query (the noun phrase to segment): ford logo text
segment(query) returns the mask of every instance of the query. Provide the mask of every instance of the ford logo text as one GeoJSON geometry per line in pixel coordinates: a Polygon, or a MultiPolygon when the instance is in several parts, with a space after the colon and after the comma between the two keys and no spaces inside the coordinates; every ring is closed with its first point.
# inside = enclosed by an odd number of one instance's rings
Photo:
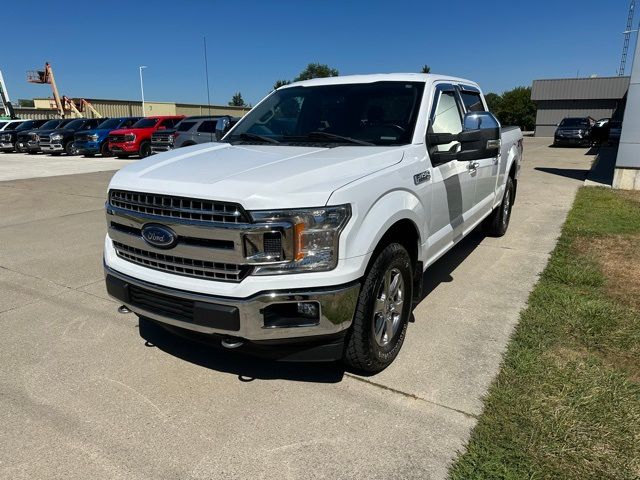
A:
{"type": "Polygon", "coordinates": [[[177,242],[178,236],[169,228],[161,225],[153,224],[147,224],[142,229],[142,236],[147,243],[154,247],[166,249],[174,247],[177,242]]]}

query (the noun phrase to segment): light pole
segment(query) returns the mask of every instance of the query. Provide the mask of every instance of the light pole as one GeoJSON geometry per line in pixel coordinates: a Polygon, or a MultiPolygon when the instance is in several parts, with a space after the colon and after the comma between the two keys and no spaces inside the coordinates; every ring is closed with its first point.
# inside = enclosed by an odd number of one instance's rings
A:
{"type": "Polygon", "coordinates": [[[148,67],[144,66],[139,66],[140,84],[141,89],[142,105],[142,116],[145,116],[145,105],[144,94],[143,79],[143,75],[142,70],[148,67]]]}

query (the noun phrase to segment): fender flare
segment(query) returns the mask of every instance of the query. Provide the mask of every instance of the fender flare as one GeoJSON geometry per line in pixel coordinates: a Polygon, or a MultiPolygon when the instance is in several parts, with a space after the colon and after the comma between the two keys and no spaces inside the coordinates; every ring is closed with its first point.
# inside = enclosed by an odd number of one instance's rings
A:
{"type": "Polygon", "coordinates": [[[426,235],[424,228],[424,219],[428,217],[423,204],[415,194],[407,190],[398,189],[386,193],[375,201],[368,211],[362,213],[362,219],[351,230],[354,234],[353,236],[347,235],[344,243],[349,243],[351,247],[348,252],[349,257],[369,255],[374,251],[382,238],[394,224],[405,219],[412,222],[418,235],[418,259],[422,261],[422,251],[420,247],[426,235]]]}

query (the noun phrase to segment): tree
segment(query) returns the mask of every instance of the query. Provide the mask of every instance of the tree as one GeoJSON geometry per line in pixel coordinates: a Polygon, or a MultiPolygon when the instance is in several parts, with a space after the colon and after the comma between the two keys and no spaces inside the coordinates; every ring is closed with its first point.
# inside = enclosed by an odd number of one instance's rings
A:
{"type": "Polygon", "coordinates": [[[489,109],[500,121],[504,125],[517,125],[523,130],[533,130],[535,126],[536,108],[535,104],[531,99],[531,87],[517,87],[500,95],[494,93],[490,93],[485,96],[489,109]]]}
{"type": "Polygon", "coordinates": [[[276,90],[281,87],[287,85],[291,83],[291,81],[287,80],[277,80],[274,84],[273,88],[276,90]]]}
{"type": "Polygon", "coordinates": [[[228,103],[229,107],[230,106],[246,107],[246,103],[242,97],[241,93],[240,92],[236,92],[228,103]]]}
{"type": "Polygon", "coordinates": [[[307,80],[315,78],[323,78],[337,76],[339,75],[338,69],[332,68],[325,64],[313,63],[309,63],[306,67],[293,81],[300,81],[307,80]]]}
{"type": "Polygon", "coordinates": [[[488,93],[485,95],[485,99],[487,103],[489,111],[494,113],[498,112],[502,100],[501,96],[495,93],[488,93]]]}
{"type": "Polygon", "coordinates": [[[425,64],[425,65],[422,66],[421,73],[428,74],[432,71],[431,70],[430,66],[425,64]]]}

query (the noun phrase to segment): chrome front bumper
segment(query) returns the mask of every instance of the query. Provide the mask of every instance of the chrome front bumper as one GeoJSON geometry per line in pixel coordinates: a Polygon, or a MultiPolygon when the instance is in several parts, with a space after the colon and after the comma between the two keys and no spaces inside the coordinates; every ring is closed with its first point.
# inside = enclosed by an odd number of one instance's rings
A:
{"type": "Polygon", "coordinates": [[[179,290],[145,282],[120,273],[105,265],[105,276],[109,295],[116,299],[140,316],[149,318],[162,323],[199,333],[225,335],[253,341],[272,340],[308,337],[315,337],[340,333],[351,326],[360,288],[359,283],[323,288],[307,289],[303,291],[294,289],[259,293],[249,298],[239,299],[206,295],[179,290]],[[319,319],[313,325],[279,326],[266,326],[265,309],[271,305],[290,304],[299,302],[316,302],[319,306],[319,319]],[[193,318],[185,318],[185,311],[192,311],[193,318]],[[139,300],[141,294],[146,295],[144,300],[139,300]],[[153,298],[157,299],[154,306],[153,298]]]}

